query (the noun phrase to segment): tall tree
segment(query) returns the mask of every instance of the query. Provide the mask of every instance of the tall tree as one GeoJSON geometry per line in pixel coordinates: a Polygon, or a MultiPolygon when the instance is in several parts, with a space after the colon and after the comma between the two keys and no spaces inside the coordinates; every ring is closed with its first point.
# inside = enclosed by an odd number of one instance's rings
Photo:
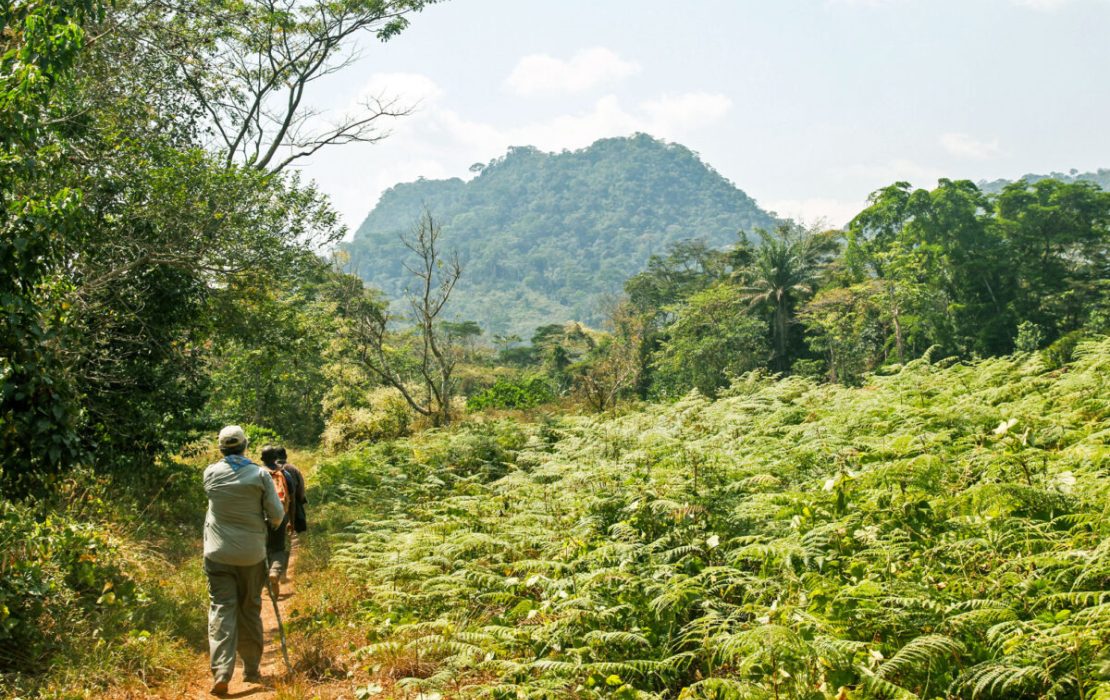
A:
{"type": "Polygon", "coordinates": [[[86,25],[97,18],[103,6],[93,0],[67,0],[45,3],[17,0],[0,4],[0,147],[0,293],[0,474],[5,492],[17,496],[31,488],[31,474],[56,472],[81,454],[75,429],[79,411],[65,375],[55,301],[61,289],[50,278],[51,270],[65,260],[60,238],[78,233],[82,224],[81,193],[49,177],[65,163],[53,139],[60,127],[56,117],[62,91],[85,47],[86,25]]]}
{"type": "Polygon", "coordinates": [[[677,310],[677,320],[667,328],[666,338],[652,357],[655,389],[663,395],[682,394],[695,387],[705,396],[714,397],[721,388],[727,386],[730,378],[766,365],[769,353],[765,323],[751,315],[742,296],[733,285],[722,283],[692,295],[677,310]]]}
{"type": "Polygon", "coordinates": [[[789,369],[800,339],[793,331],[796,308],[815,293],[820,276],[837,249],[836,232],[823,233],[805,229],[795,224],[785,223],[775,228],[773,232],[759,231],[761,244],[755,251],[751,265],[738,273],[743,283],[743,293],[753,309],[762,309],[768,316],[773,351],[771,365],[781,372],[789,369]]]}
{"type": "Polygon", "coordinates": [[[1093,308],[1110,293],[1110,194],[1087,182],[1066,183],[1048,178],[1030,185],[1023,180],[1007,185],[996,198],[997,226],[1009,252],[1010,267],[1018,281],[1013,294],[1014,316],[1018,319],[1033,322],[1044,330],[1046,341],[1082,326],[1093,308]]]}

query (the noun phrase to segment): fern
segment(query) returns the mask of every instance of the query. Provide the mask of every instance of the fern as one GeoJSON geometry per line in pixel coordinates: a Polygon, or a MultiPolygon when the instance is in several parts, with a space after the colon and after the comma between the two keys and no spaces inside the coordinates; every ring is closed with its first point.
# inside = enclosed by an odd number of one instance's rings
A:
{"type": "Polygon", "coordinates": [[[495,422],[426,433],[341,459],[326,486],[336,518],[355,517],[332,535],[332,565],[343,571],[364,602],[345,622],[365,628],[370,641],[357,655],[414,692],[453,696],[599,697],[626,685],[645,696],[697,698],[834,698],[842,684],[858,697],[1105,698],[1110,630],[1110,398],[1110,339],[1084,346],[1066,372],[1047,376],[1037,363],[1021,358],[946,365],[912,362],[857,389],[755,375],[741,377],[717,402],[694,396],[673,404],[647,404],[618,416],[557,418],[554,429],[495,422]],[[512,467],[495,481],[451,466],[492,459],[512,467]],[[521,447],[500,453],[491,434],[521,447]],[[1013,417],[1018,427],[996,435],[995,427],[1013,417]]]}

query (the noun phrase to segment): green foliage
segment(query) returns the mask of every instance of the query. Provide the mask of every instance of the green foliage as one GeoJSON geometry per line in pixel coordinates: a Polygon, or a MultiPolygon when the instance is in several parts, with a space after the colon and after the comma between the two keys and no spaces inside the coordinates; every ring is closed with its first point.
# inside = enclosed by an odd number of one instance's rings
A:
{"type": "Polygon", "coordinates": [[[348,450],[358,445],[393,439],[407,435],[416,416],[398,390],[390,388],[379,388],[361,397],[359,404],[344,406],[330,413],[322,438],[322,445],[327,452],[334,453],[348,450]]]}
{"type": "Polygon", "coordinates": [[[394,299],[401,297],[410,277],[401,266],[407,255],[398,238],[426,207],[443,223],[445,242],[458,251],[465,273],[453,298],[455,318],[476,320],[488,333],[525,335],[540,324],[576,320],[595,326],[602,319],[597,308],[600,295],[618,291],[625,279],[643,269],[651,255],[671,243],[698,238],[715,247],[734,241],[737,231],[773,226],[774,219],[686,148],[641,134],[628,138],[604,139],[583,150],[548,155],[533,148],[511,148],[507,155],[484,166],[477,177],[466,183],[458,179],[400,184],[387,191],[348,244],[352,269],[394,299]]]}
{"type": "Polygon", "coordinates": [[[197,470],[177,464],[159,464],[131,481],[109,480],[86,469],[71,470],[50,501],[0,502],[0,638],[0,695],[7,697],[84,697],[111,688],[137,686],[144,689],[183,674],[193,661],[190,648],[204,641],[204,617],[198,615],[206,596],[198,567],[180,565],[182,555],[194,561],[195,553],[184,544],[200,534],[192,525],[202,517],[204,503],[197,470]],[[159,541],[156,548],[146,538],[159,541]]]}
{"type": "Polygon", "coordinates": [[[1083,338],[1083,331],[1073,331],[1056,340],[1043,351],[1042,356],[1046,366],[1052,369],[1059,369],[1071,362],[1074,358],[1075,351],[1079,343],[1083,338]]]}
{"type": "Polygon", "coordinates": [[[533,376],[517,380],[500,379],[491,387],[467,399],[467,409],[475,411],[490,408],[510,409],[519,408],[530,408],[556,399],[556,391],[544,377],[533,376]]]}
{"type": "Polygon", "coordinates": [[[33,511],[0,501],[0,545],[6,553],[0,584],[0,667],[6,672],[40,670],[59,641],[60,630],[73,629],[80,623],[72,617],[87,617],[100,633],[116,633],[120,621],[113,616],[101,614],[101,608],[130,605],[135,594],[134,582],[122,571],[118,549],[94,525],[53,517],[37,523],[33,511]],[[59,611],[69,619],[57,619],[59,611]]]}
{"type": "Polygon", "coordinates": [[[1110,550],[1104,513],[1107,496],[1108,340],[1078,344],[1066,372],[1047,372],[1038,355],[964,363],[913,361],[858,388],[749,374],[737,378],[715,403],[697,395],[616,417],[565,417],[552,426],[463,425],[344,455],[321,466],[321,498],[353,515],[353,523],[334,540],[334,562],[359,589],[367,644],[356,655],[373,672],[410,692],[502,697],[636,695],[694,698],[973,698],[1096,697],[1104,688],[1110,550]]]}
{"type": "Polygon", "coordinates": [[[297,445],[315,445],[324,431],[326,394],[346,390],[328,370],[333,335],[337,329],[336,306],[330,294],[336,273],[310,253],[288,270],[281,271],[272,278],[247,279],[228,288],[217,309],[221,331],[215,336],[208,370],[211,388],[205,412],[210,427],[231,423],[250,423],[269,427],[297,445]]]}
{"type": "Polygon", "coordinates": [[[1015,339],[1015,349],[1022,352],[1033,352],[1041,348],[1044,344],[1045,334],[1043,329],[1037,324],[1031,321],[1022,321],[1017,328],[1017,335],[1015,339]]]}
{"type": "MultiPolygon", "coordinates": [[[[339,235],[336,219],[319,194],[293,177],[231,166],[201,148],[195,104],[185,97],[175,64],[161,52],[146,51],[173,17],[113,6],[102,19],[94,5],[5,4],[4,71],[5,120],[12,119],[19,129],[3,128],[10,158],[0,165],[0,195],[4,208],[0,239],[0,321],[4,346],[0,356],[0,475],[6,494],[17,497],[54,489],[63,468],[80,462],[121,473],[136,469],[192,440],[198,429],[211,427],[202,411],[211,387],[211,357],[240,338],[228,307],[250,305],[243,288],[271,288],[274,270],[294,267],[311,249],[339,235]],[[39,31],[64,44],[57,58],[24,54],[40,37],[39,31]],[[93,28],[99,41],[83,48],[81,20],[93,28]],[[26,67],[43,73],[17,84],[26,67]],[[7,30],[26,19],[30,34],[7,30]]],[[[266,363],[242,352],[242,371],[265,376],[266,363]]],[[[287,396],[261,398],[270,405],[293,405],[287,396]]],[[[257,411],[234,420],[273,418],[257,411]]],[[[278,427],[294,435],[290,421],[278,427]]]]}
{"type": "Polygon", "coordinates": [[[48,272],[64,258],[62,239],[81,233],[81,192],[39,176],[57,167],[62,155],[51,138],[53,130],[46,125],[59,100],[61,89],[85,43],[85,23],[97,19],[103,6],[91,0],[43,3],[17,0],[0,5],[3,33],[0,39],[0,226],[0,482],[9,494],[18,496],[34,488],[38,475],[52,475],[82,456],[76,430],[79,409],[73,391],[66,383],[64,364],[57,347],[61,334],[56,323],[65,310],[50,307],[64,287],[51,280],[48,272]],[[29,188],[26,183],[37,179],[39,187],[29,188]]]}
{"type": "Polygon", "coordinates": [[[1033,323],[1043,331],[1043,338],[1022,337],[1024,348],[1033,340],[1050,342],[1085,325],[1105,294],[1105,264],[1110,237],[1110,194],[1085,181],[1070,183],[1050,179],[1010,184],[988,197],[971,182],[944,180],[933,191],[912,190],[907,183],[897,183],[872,194],[871,205],[850,224],[846,266],[852,273],[853,283],[872,282],[879,288],[881,323],[867,332],[878,331],[896,347],[898,361],[904,361],[935,345],[941,353],[963,356],[1000,354],[1013,351],[1021,322],[1033,323]]]}
{"type": "Polygon", "coordinates": [[[690,296],[677,313],[677,318],[667,329],[667,336],[654,356],[654,391],[662,395],[682,395],[692,386],[708,397],[714,397],[719,389],[727,385],[732,377],[766,365],[770,354],[766,336],[766,323],[748,314],[748,305],[741,290],[730,284],[721,284],[690,296]]]}
{"type": "Polygon", "coordinates": [[[773,366],[780,371],[786,371],[797,354],[796,348],[802,338],[795,328],[795,314],[801,303],[816,293],[818,282],[824,267],[828,265],[837,249],[838,242],[833,233],[821,233],[788,223],[777,226],[773,232],[760,231],[761,242],[753,257],[751,265],[739,273],[746,286],[747,297],[751,305],[764,311],[768,317],[773,353],[772,358],[773,366]]]}

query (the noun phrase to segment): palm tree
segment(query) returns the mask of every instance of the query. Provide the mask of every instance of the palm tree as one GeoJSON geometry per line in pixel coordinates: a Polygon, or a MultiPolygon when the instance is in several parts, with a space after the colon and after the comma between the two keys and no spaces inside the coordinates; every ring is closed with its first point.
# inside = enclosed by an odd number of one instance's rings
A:
{"type": "Polygon", "coordinates": [[[744,277],[744,294],[751,308],[763,308],[770,314],[773,351],[772,365],[780,371],[789,369],[788,355],[790,326],[794,323],[794,312],[801,303],[815,293],[818,280],[836,248],[834,232],[821,233],[803,228],[793,223],[778,224],[773,233],[760,229],[761,245],[757,248],[751,265],[739,273],[744,277]]]}

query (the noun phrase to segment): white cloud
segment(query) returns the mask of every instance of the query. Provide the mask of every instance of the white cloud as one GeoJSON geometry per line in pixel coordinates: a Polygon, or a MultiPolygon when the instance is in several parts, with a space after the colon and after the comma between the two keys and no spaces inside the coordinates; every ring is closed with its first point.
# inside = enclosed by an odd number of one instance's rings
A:
{"type": "Polygon", "coordinates": [[[634,132],[645,132],[657,137],[673,140],[720,120],[731,107],[731,101],[723,95],[707,93],[685,93],[661,97],[627,108],[616,95],[607,95],[598,99],[587,109],[573,113],[559,115],[509,128],[502,128],[486,123],[471,121],[450,110],[440,112],[435,119],[459,146],[477,146],[483,149],[487,158],[504,151],[508,146],[530,145],[549,151],[584,147],[602,137],[628,135],[634,132]]]}
{"type": "Polygon", "coordinates": [[[382,97],[401,96],[407,102],[422,102],[435,99],[443,95],[443,90],[428,76],[417,73],[374,73],[364,84],[359,92],[359,98],[368,97],[382,97]]]}
{"type": "Polygon", "coordinates": [[[570,59],[564,60],[545,54],[533,54],[522,57],[507,79],[505,84],[515,93],[525,97],[546,96],[555,96],[578,93],[631,76],[640,70],[640,66],[634,62],[626,60],[610,49],[599,47],[578,51],[570,59]]]}
{"type": "Polygon", "coordinates": [[[951,132],[940,135],[939,143],[950,154],[962,158],[981,160],[990,158],[1000,153],[998,140],[983,141],[964,133],[951,132]]]}

